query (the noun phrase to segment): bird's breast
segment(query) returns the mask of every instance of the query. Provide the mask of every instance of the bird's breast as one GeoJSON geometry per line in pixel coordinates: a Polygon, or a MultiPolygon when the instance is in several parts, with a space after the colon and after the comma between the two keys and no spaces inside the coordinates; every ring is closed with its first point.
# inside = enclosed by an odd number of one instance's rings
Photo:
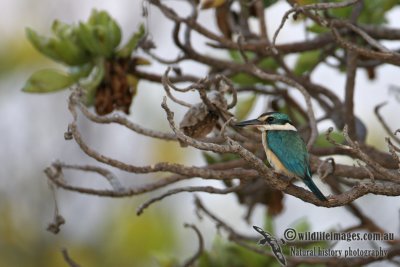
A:
{"type": "Polygon", "coordinates": [[[275,170],[288,176],[296,176],[288,170],[287,169],[282,163],[272,150],[268,148],[267,133],[268,135],[267,131],[263,131],[262,134],[262,141],[263,147],[267,157],[267,159],[270,164],[275,170]]]}

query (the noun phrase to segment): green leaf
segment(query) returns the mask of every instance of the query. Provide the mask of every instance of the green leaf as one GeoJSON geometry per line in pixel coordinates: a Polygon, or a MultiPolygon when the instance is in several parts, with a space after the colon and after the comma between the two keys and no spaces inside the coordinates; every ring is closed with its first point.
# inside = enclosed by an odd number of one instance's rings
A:
{"type": "MultiPolygon", "coordinates": [[[[119,26],[115,20],[105,11],[101,11],[93,10],[88,22],[83,24],[86,26],[84,30],[86,35],[91,35],[90,38],[94,38],[97,44],[97,48],[91,49],[96,50],[96,54],[102,56],[110,57],[113,53],[115,49],[119,44],[121,40],[122,36],[121,30],[119,26]]],[[[81,24],[79,28],[82,28],[81,24]]]]}
{"type": "Polygon", "coordinates": [[[299,6],[311,4],[322,2],[319,0],[296,0],[296,2],[299,6]]]}
{"type": "MultiPolygon", "coordinates": [[[[252,85],[259,83],[267,84],[268,82],[263,81],[263,80],[248,74],[244,73],[239,73],[230,77],[231,80],[236,84],[245,86],[252,85]]],[[[258,66],[263,69],[270,70],[276,70],[279,66],[277,62],[272,58],[269,57],[262,60],[258,63],[258,66]]],[[[234,62],[238,63],[242,63],[244,62],[242,57],[238,50],[229,50],[228,52],[230,57],[233,61],[234,62]]],[[[254,59],[255,55],[253,52],[250,52],[246,51],[245,53],[247,57],[251,60],[254,59]]]]}
{"type": "Polygon", "coordinates": [[[263,229],[267,232],[273,235],[275,234],[274,220],[274,216],[271,215],[267,213],[266,214],[264,221],[264,225],[263,229]]]}
{"type": "Polygon", "coordinates": [[[263,83],[264,81],[254,76],[243,73],[238,73],[238,74],[231,76],[230,79],[236,84],[244,86],[254,85],[258,83],[263,83]]]}
{"type": "Polygon", "coordinates": [[[77,33],[78,39],[82,47],[84,47],[91,55],[96,56],[100,55],[102,53],[100,44],[97,41],[93,33],[93,29],[90,25],[80,22],[78,28],[77,33]]]}
{"type": "Polygon", "coordinates": [[[276,60],[270,57],[264,59],[257,65],[261,68],[267,70],[276,70],[279,66],[279,65],[276,61],[276,60]]]}
{"type": "MultiPolygon", "coordinates": [[[[316,147],[324,148],[333,147],[334,145],[329,142],[326,138],[326,134],[324,132],[317,137],[315,144],[316,147]]],[[[345,141],[345,139],[342,133],[335,131],[334,131],[330,133],[330,138],[337,142],[343,144],[345,141]]]]}
{"type": "Polygon", "coordinates": [[[220,161],[217,157],[217,156],[212,155],[211,153],[203,152],[202,155],[204,160],[206,161],[207,165],[218,163],[220,161]]]}
{"type": "MultiPolygon", "coordinates": [[[[210,251],[205,251],[199,259],[197,266],[212,267],[222,267],[227,266],[234,267],[251,266],[255,267],[268,266],[280,266],[273,256],[267,257],[256,253],[252,251],[242,247],[236,244],[227,242],[217,235],[215,238],[210,251]]],[[[255,245],[255,242],[250,242],[249,245],[255,245]]]]}
{"type": "Polygon", "coordinates": [[[60,57],[62,62],[70,66],[78,66],[86,63],[90,61],[89,57],[85,50],[81,46],[77,45],[75,38],[72,35],[70,38],[66,38],[58,40],[53,38],[49,40],[49,45],[60,57]]]}
{"type": "Polygon", "coordinates": [[[309,51],[301,53],[297,59],[294,69],[294,73],[299,76],[311,70],[320,62],[321,58],[321,51],[319,50],[312,50],[314,51],[309,51]]]}
{"type": "Polygon", "coordinates": [[[352,8],[353,7],[342,7],[344,8],[340,8],[332,9],[328,10],[328,14],[337,18],[349,18],[351,16],[352,8]]]}
{"type": "Polygon", "coordinates": [[[55,22],[53,25],[53,31],[58,35],[57,38],[49,38],[42,36],[38,34],[33,30],[29,28],[26,29],[26,35],[28,39],[37,50],[46,56],[56,61],[64,63],[70,66],[74,66],[81,65],[87,63],[90,59],[84,48],[79,45],[75,32],[73,31],[64,24],[55,22]]]}
{"type": "Polygon", "coordinates": [[[313,25],[307,27],[307,31],[319,34],[329,32],[330,30],[330,29],[317,24],[313,24],[313,25]]]}
{"type": "Polygon", "coordinates": [[[364,8],[361,13],[358,20],[359,23],[370,24],[377,24],[377,25],[386,23],[387,21],[386,17],[387,11],[391,10],[394,6],[400,4],[398,0],[384,0],[376,1],[372,0],[368,0],[364,2],[364,8]]]}
{"type": "Polygon", "coordinates": [[[132,53],[137,47],[140,40],[144,37],[145,33],[145,28],[143,24],[140,24],[138,31],[134,33],[127,43],[117,52],[117,56],[120,57],[125,58],[130,57],[130,56],[132,53]]]}
{"type": "Polygon", "coordinates": [[[229,153],[225,153],[221,155],[220,156],[221,159],[220,162],[228,162],[233,160],[240,159],[240,158],[241,157],[236,154],[229,153]]]}
{"type": "Polygon", "coordinates": [[[217,154],[204,152],[202,154],[203,158],[206,162],[208,165],[218,163],[227,162],[241,158],[238,155],[230,153],[221,154],[217,154]]]}
{"type": "Polygon", "coordinates": [[[307,219],[308,218],[302,218],[295,222],[295,223],[293,227],[297,232],[305,232],[310,231],[310,224],[307,219]]]}
{"type": "Polygon", "coordinates": [[[98,25],[93,26],[85,23],[79,23],[79,29],[77,33],[82,46],[84,46],[86,50],[88,50],[93,57],[110,57],[112,54],[114,49],[112,46],[112,42],[109,35],[107,28],[102,26],[98,25]]]}
{"type": "Polygon", "coordinates": [[[158,267],[170,267],[179,266],[179,262],[176,258],[171,256],[170,253],[161,252],[155,251],[157,252],[152,252],[152,259],[156,261],[158,267]]]}
{"type": "Polygon", "coordinates": [[[122,37],[122,32],[120,27],[115,20],[111,19],[107,25],[106,26],[109,38],[110,38],[111,45],[113,49],[113,50],[120,44],[122,37]]]}
{"type": "Polygon", "coordinates": [[[97,89],[97,88],[103,79],[105,71],[104,60],[100,59],[93,68],[92,72],[87,80],[81,82],[82,87],[85,88],[86,94],[86,105],[89,106],[93,105],[97,89]]]}
{"type": "Polygon", "coordinates": [[[263,0],[264,8],[267,8],[272,5],[276,3],[278,0],[263,0]]]}
{"type": "Polygon", "coordinates": [[[45,37],[40,35],[30,28],[26,28],[26,35],[28,39],[31,43],[39,52],[52,59],[56,61],[62,61],[61,57],[53,49],[49,47],[49,39],[45,37]]]}
{"type": "Polygon", "coordinates": [[[53,37],[49,37],[41,36],[31,29],[27,28],[26,33],[29,40],[39,52],[56,61],[64,63],[70,66],[78,66],[88,63],[98,57],[111,57],[121,40],[122,34],[119,25],[104,11],[99,12],[94,9],[88,22],[77,25],[71,25],[55,20],[52,26],[53,37]]]}
{"type": "MultiPolygon", "coordinates": [[[[383,24],[387,22],[386,16],[388,12],[396,6],[400,4],[399,0],[382,0],[378,1],[374,0],[364,0],[363,3],[363,8],[359,17],[358,18],[357,23],[368,24],[374,24],[378,25],[383,24]]],[[[347,7],[343,8],[333,9],[328,10],[328,14],[334,17],[344,19],[348,19],[351,15],[351,13],[354,7],[347,7]]]]}
{"type": "Polygon", "coordinates": [[[69,70],[70,75],[73,76],[76,80],[89,76],[92,71],[94,67],[93,63],[88,63],[90,64],[87,64],[79,66],[70,67],[69,70]]]}
{"type": "Polygon", "coordinates": [[[54,34],[55,35],[60,38],[68,38],[73,34],[74,30],[75,27],[71,25],[64,23],[58,20],[54,20],[52,26],[52,31],[54,34]]]}
{"type": "Polygon", "coordinates": [[[59,70],[53,69],[45,69],[36,72],[29,78],[22,90],[25,92],[34,93],[42,93],[53,92],[61,90],[66,88],[74,84],[77,80],[76,78],[65,72],[59,70]]]}
{"type": "MultiPolygon", "coordinates": [[[[229,50],[228,52],[230,57],[234,62],[239,63],[244,63],[243,58],[241,54],[238,50],[229,50]]],[[[250,60],[254,58],[255,56],[254,52],[246,51],[244,53],[247,57],[250,60]]]]}
{"type": "Polygon", "coordinates": [[[245,119],[252,109],[256,101],[256,94],[255,96],[254,94],[249,97],[238,102],[235,112],[235,116],[238,120],[242,120],[245,119]]]}
{"type": "Polygon", "coordinates": [[[272,104],[273,109],[277,111],[282,113],[289,114],[292,121],[296,126],[302,126],[308,123],[308,118],[307,116],[303,116],[303,113],[299,110],[297,106],[293,105],[288,105],[288,103],[283,99],[279,99],[275,102],[272,102],[273,106],[272,104]]]}

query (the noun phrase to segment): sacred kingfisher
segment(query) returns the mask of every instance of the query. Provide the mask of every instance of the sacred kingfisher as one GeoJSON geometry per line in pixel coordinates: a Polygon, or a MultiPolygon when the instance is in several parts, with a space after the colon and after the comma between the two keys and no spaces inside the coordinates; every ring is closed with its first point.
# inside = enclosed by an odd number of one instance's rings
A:
{"type": "Polygon", "coordinates": [[[319,200],[323,201],[327,201],[326,197],[320,191],[312,180],[312,176],[309,161],[309,155],[304,142],[293,125],[288,115],[277,112],[268,112],[262,114],[256,119],[244,121],[237,123],[236,126],[243,127],[250,127],[257,128],[262,134],[262,143],[268,160],[270,164],[275,170],[288,176],[300,178],[319,200]]]}

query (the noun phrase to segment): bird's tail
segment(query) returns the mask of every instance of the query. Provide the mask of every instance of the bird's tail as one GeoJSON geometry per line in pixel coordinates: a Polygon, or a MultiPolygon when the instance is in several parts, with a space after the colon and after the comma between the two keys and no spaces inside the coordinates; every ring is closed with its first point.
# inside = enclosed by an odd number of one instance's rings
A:
{"type": "Polygon", "coordinates": [[[312,177],[306,177],[303,181],[307,186],[314,194],[319,200],[323,201],[327,201],[327,199],[323,194],[318,188],[315,184],[311,178],[312,177]]]}

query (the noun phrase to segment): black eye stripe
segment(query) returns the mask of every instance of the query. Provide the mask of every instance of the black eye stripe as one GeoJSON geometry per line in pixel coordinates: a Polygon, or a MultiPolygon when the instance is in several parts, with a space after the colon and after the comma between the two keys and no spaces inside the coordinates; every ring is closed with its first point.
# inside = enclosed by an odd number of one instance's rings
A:
{"type": "Polygon", "coordinates": [[[273,122],[274,121],[274,117],[268,117],[267,120],[267,122],[273,122]]]}

